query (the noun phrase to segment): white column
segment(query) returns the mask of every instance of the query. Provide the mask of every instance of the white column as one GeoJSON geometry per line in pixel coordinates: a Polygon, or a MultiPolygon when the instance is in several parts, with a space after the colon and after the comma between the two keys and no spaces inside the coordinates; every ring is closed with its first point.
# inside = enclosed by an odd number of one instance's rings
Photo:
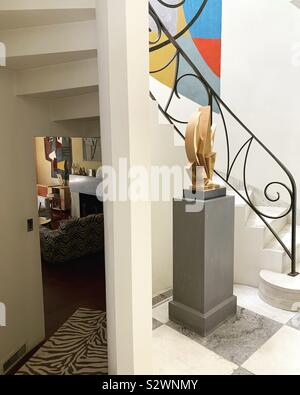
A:
{"type": "MultiPolygon", "coordinates": [[[[148,0],[96,0],[97,6],[98,44],[101,132],[102,137],[103,165],[111,165],[118,170],[119,158],[127,158],[129,166],[141,165],[149,169],[150,163],[149,104],[148,23],[148,0]]],[[[152,308],[151,302],[152,292],[151,253],[151,202],[142,203],[130,202],[105,203],[105,234],[107,305],[108,328],[109,374],[151,374],[152,308]]]]}

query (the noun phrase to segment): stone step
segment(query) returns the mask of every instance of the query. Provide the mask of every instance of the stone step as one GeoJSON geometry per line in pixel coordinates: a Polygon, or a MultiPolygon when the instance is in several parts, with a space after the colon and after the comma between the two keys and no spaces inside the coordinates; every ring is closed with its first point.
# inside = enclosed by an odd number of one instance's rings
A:
{"type": "MultiPolygon", "coordinates": [[[[231,189],[227,189],[227,194],[235,197],[235,205],[236,209],[244,209],[245,211],[244,216],[245,222],[247,221],[250,214],[251,214],[252,210],[242,197],[243,195],[246,199],[247,198],[244,190],[238,190],[238,193],[231,189]]],[[[248,193],[251,200],[254,201],[254,195],[252,190],[251,189],[248,193]]]]}
{"type": "MultiPolygon", "coordinates": [[[[274,238],[268,245],[266,248],[267,251],[271,251],[275,259],[276,259],[275,255],[277,255],[279,260],[280,258],[282,262],[282,273],[286,273],[290,272],[291,261],[288,255],[278,241],[274,238]]],[[[283,242],[284,242],[288,249],[292,248],[291,247],[291,226],[292,225],[288,224],[279,232],[279,236],[283,242]]],[[[297,248],[297,261],[300,262],[300,226],[297,226],[296,240],[297,248]]]]}
{"type": "MultiPolygon", "coordinates": [[[[266,225],[256,213],[252,211],[248,219],[247,226],[252,227],[250,228],[264,229],[264,240],[266,246],[274,239],[273,235],[266,225]]],[[[257,209],[261,212],[267,215],[276,217],[281,215],[285,213],[286,209],[287,208],[281,207],[261,206],[257,206],[257,209]]],[[[288,216],[279,219],[265,218],[267,223],[273,228],[275,232],[279,233],[286,226],[288,221],[288,216]]]]}
{"type": "MultiPolygon", "coordinates": [[[[291,246],[291,226],[290,224],[286,224],[283,229],[279,232],[279,236],[281,239],[286,245],[289,249],[291,246]]],[[[283,251],[283,247],[280,245],[276,239],[274,239],[268,244],[267,248],[279,251],[283,251]]],[[[297,226],[296,242],[298,247],[300,247],[300,226],[297,226]]]]}
{"type": "Polygon", "coordinates": [[[292,311],[300,311],[300,274],[296,277],[292,277],[285,274],[277,273],[270,271],[264,270],[260,272],[259,287],[259,295],[262,300],[274,307],[285,310],[292,311]]]}

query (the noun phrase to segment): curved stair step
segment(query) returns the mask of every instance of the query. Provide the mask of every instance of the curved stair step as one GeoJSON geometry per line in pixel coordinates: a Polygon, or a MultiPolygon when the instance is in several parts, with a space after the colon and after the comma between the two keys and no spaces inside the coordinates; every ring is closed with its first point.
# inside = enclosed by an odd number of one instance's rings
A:
{"type": "MultiPolygon", "coordinates": [[[[245,191],[243,190],[239,190],[238,193],[231,189],[229,189],[228,188],[227,193],[230,196],[234,196],[235,198],[235,208],[240,210],[244,210],[244,213],[243,213],[245,224],[248,219],[249,216],[252,211],[250,207],[243,199],[240,195],[245,196],[245,191]]],[[[253,201],[253,192],[251,189],[249,192],[249,196],[253,201]]]]}
{"type": "MultiPolygon", "coordinates": [[[[231,189],[228,189],[227,192],[228,195],[236,197],[235,198],[235,205],[238,206],[248,206],[246,202],[244,201],[240,195],[245,196],[245,192],[243,190],[239,190],[238,193],[231,189]]],[[[253,196],[253,192],[251,191],[249,191],[250,200],[253,196]]]]}
{"type": "MultiPolygon", "coordinates": [[[[278,259],[282,259],[282,268],[281,272],[286,273],[290,272],[291,261],[289,257],[277,240],[275,238],[266,246],[266,251],[272,252],[273,255],[277,255],[278,259]]],[[[282,230],[279,234],[281,239],[290,250],[291,246],[291,225],[287,224],[282,230]]],[[[298,263],[300,260],[300,226],[297,226],[296,231],[297,259],[298,263]]]]}
{"type": "MultiPolygon", "coordinates": [[[[257,209],[261,212],[267,215],[274,216],[279,216],[283,214],[286,210],[286,208],[282,207],[261,206],[256,206],[257,209]]],[[[264,227],[266,226],[259,216],[253,211],[252,212],[249,217],[248,222],[248,226],[253,227],[264,227]]],[[[277,219],[266,218],[267,223],[271,225],[272,225],[277,221],[281,221],[277,219]]]]}
{"type": "Polygon", "coordinates": [[[286,274],[277,273],[270,271],[264,270],[260,272],[259,285],[259,295],[262,300],[274,307],[285,310],[292,311],[300,311],[300,275],[296,277],[291,277],[286,274]]]}
{"type": "MultiPolygon", "coordinates": [[[[272,241],[274,237],[270,230],[268,229],[266,225],[256,213],[252,211],[248,219],[247,226],[251,228],[264,229],[265,234],[264,235],[265,245],[268,245],[272,241]]],[[[282,207],[260,206],[256,206],[259,211],[267,215],[272,216],[279,216],[285,213],[286,208],[282,207]]],[[[266,222],[273,228],[275,232],[281,232],[283,228],[287,225],[288,217],[284,217],[279,219],[266,218],[266,222]]]]}
{"type": "MultiPolygon", "coordinates": [[[[288,224],[284,226],[284,227],[279,233],[279,235],[281,239],[286,245],[289,249],[291,246],[291,226],[292,225],[288,224]]],[[[267,249],[277,250],[280,251],[284,251],[282,246],[278,243],[278,242],[275,238],[268,244],[267,249]]],[[[299,246],[300,248],[300,226],[297,226],[296,240],[297,246],[298,247],[299,246]]]]}

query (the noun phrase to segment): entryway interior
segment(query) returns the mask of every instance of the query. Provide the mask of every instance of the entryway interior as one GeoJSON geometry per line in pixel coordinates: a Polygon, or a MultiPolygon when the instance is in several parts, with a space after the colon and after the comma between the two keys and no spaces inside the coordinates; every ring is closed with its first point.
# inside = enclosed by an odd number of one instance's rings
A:
{"type": "MultiPolygon", "coordinates": [[[[37,181],[34,177],[34,152],[32,137],[42,133],[41,150],[46,159],[45,145],[63,144],[63,139],[75,135],[80,138],[100,135],[99,96],[101,100],[101,125],[107,163],[117,167],[119,157],[128,157],[130,163],[138,166],[143,158],[146,165],[186,166],[187,159],[172,120],[186,120],[201,104],[192,93],[204,94],[203,87],[197,88],[195,79],[184,78],[172,89],[175,56],[170,64],[168,50],[159,55],[154,50],[150,87],[157,101],[151,101],[149,112],[148,43],[142,37],[148,30],[148,1],[121,2],[116,15],[113,0],[96,1],[97,15],[94,1],[61,0],[57,2],[42,0],[31,2],[11,0],[0,4],[0,39],[7,47],[7,67],[0,67],[2,141],[0,145],[1,169],[6,184],[1,193],[1,251],[0,302],[5,304],[8,314],[8,326],[0,329],[0,373],[6,373],[16,360],[44,340],[44,306],[46,311],[46,337],[51,339],[55,331],[67,320],[67,325],[55,340],[59,342],[67,330],[87,318],[101,335],[105,327],[103,315],[94,316],[90,309],[101,308],[98,296],[102,292],[97,263],[92,258],[80,257],[62,265],[43,263],[43,276],[47,284],[42,291],[39,240],[40,230],[55,232],[74,215],[80,220],[90,214],[91,202],[96,200],[78,190],[71,192],[60,177],[67,165],[52,148],[47,154],[47,166],[58,173],[54,181],[37,181]],[[180,107],[170,105],[169,92],[180,94],[180,107]],[[166,99],[171,118],[159,113],[166,99]],[[165,78],[154,78],[153,70],[162,70],[165,78]],[[55,203],[69,200],[74,203],[71,208],[55,203]],[[164,69],[165,64],[173,70],[168,76],[164,69]],[[98,49],[102,66],[99,74],[98,49]],[[151,160],[146,156],[151,145],[151,160]],[[91,287],[82,286],[85,280],[91,287]],[[91,297],[90,288],[96,290],[91,297]]],[[[151,205],[152,218],[133,215],[128,205],[111,205],[108,209],[111,218],[121,212],[126,220],[110,222],[108,244],[110,249],[108,307],[116,319],[110,322],[112,345],[110,359],[111,370],[121,372],[150,372],[150,304],[151,250],[153,267],[154,321],[153,343],[154,367],[157,372],[182,373],[217,373],[223,374],[241,373],[299,373],[300,325],[297,313],[275,309],[258,298],[257,289],[260,282],[268,292],[282,280],[295,281],[285,276],[292,263],[253,211],[236,197],[236,285],[239,309],[236,319],[224,323],[213,335],[203,340],[169,321],[167,308],[172,296],[172,239],[171,203],[151,205]],[[128,345],[128,333],[134,336],[134,347],[128,345]]],[[[293,173],[299,186],[299,154],[297,148],[299,118],[297,90],[293,89],[300,75],[286,50],[294,44],[300,17],[298,1],[279,2],[274,6],[267,0],[243,3],[233,0],[209,2],[213,16],[219,15],[218,35],[212,42],[204,35],[184,34],[178,40],[183,49],[189,51],[201,74],[215,74],[210,83],[214,90],[220,86],[220,95],[240,118],[293,173]],[[206,56],[208,41],[212,44],[210,56],[206,56]],[[224,14],[216,13],[215,2],[224,14]],[[281,104],[286,97],[288,111],[281,104]]],[[[291,226],[287,215],[281,218],[283,207],[266,205],[265,177],[281,181],[273,167],[269,167],[268,156],[249,156],[247,171],[249,187],[257,186],[245,197],[243,178],[233,174],[240,197],[253,201],[257,210],[277,219],[276,232],[282,241],[290,240],[291,226]]],[[[172,35],[184,22],[183,14],[190,21],[189,8],[182,2],[164,2],[171,16],[167,27],[172,35]]],[[[254,140],[246,133],[247,138],[229,121],[230,143],[232,154],[245,152],[254,140]]],[[[161,32],[152,17],[150,39],[152,46],[170,50],[170,46],[155,42],[161,32]]],[[[227,170],[226,144],[217,145],[218,168],[227,170]]],[[[90,165],[80,165],[78,177],[94,175],[90,165]],[[91,170],[88,175],[80,174],[80,166],[91,170]]],[[[49,248],[45,253],[51,261],[56,250],[49,248]]],[[[226,136],[219,125],[216,136],[226,136]]],[[[284,299],[290,292],[279,293],[278,299],[284,299]]],[[[276,199],[276,188],[270,192],[271,199],[276,199]]],[[[202,34],[206,23],[199,19],[202,34]]],[[[299,300],[300,286],[296,286],[296,296],[299,300]]],[[[41,368],[40,360],[33,360],[34,364],[41,368]]],[[[103,349],[97,355],[103,356],[103,349]]]]}

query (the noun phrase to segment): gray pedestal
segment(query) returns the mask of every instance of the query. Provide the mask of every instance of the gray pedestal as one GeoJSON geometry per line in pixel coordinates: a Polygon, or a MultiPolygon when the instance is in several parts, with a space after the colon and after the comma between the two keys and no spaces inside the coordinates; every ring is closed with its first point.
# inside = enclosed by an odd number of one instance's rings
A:
{"type": "Polygon", "coordinates": [[[228,196],[206,201],[197,201],[197,209],[190,213],[190,200],[175,200],[173,209],[174,223],[174,299],[169,306],[170,319],[196,332],[202,336],[206,336],[228,318],[236,314],[236,298],[233,294],[234,264],[234,197],[228,196]]]}
{"type": "Polygon", "coordinates": [[[204,201],[212,199],[226,196],[226,189],[227,188],[223,187],[222,188],[210,190],[196,190],[194,193],[192,189],[186,189],[183,191],[184,199],[188,199],[195,200],[195,199],[200,200],[204,200],[204,201]]]}

